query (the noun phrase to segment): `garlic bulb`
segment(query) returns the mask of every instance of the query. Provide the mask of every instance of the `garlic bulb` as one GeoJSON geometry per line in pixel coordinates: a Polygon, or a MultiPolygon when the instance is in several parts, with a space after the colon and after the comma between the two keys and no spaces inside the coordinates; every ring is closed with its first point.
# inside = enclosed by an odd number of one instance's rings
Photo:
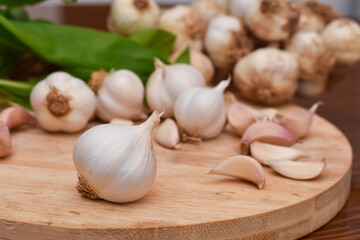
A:
{"type": "Polygon", "coordinates": [[[247,1],[248,6],[246,9],[245,23],[254,35],[259,38],[266,41],[279,41],[284,40],[288,38],[295,27],[298,19],[298,15],[296,11],[292,10],[289,6],[287,0],[254,0],[253,2],[247,1]]]}
{"type": "Polygon", "coordinates": [[[249,55],[238,61],[234,69],[234,82],[243,97],[251,101],[269,105],[281,104],[289,100],[295,92],[297,87],[298,69],[298,64],[294,55],[274,48],[262,48],[264,49],[259,49],[253,52],[249,55]]]}
{"type": "Polygon", "coordinates": [[[205,42],[204,42],[206,50],[214,64],[216,68],[226,71],[230,71],[237,60],[248,53],[252,48],[252,44],[246,34],[246,30],[240,20],[231,16],[221,15],[214,18],[209,24],[205,37],[205,42]]]}
{"type": "Polygon", "coordinates": [[[211,20],[215,17],[222,14],[225,14],[225,11],[221,5],[215,0],[198,0],[200,1],[196,1],[192,4],[192,8],[194,9],[205,24],[208,24],[210,20],[211,20]]]}
{"type": "Polygon", "coordinates": [[[180,95],[176,101],[174,109],[175,118],[178,124],[179,128],[183,130],[191,136],[207,139],[213,138],[220,134],[226,122],[226,110],[223,95],[224,91],[230,83],[230,76],[228,79],[220,82],[216,87],[212,88],[201,87],[189,89],[180,95]]]}
{"type": "Polygon", "coordinates": [[[156,69],[151,75],[148,80],[146,88],[146,95],[147,103],[151,110],[161,111],[165,110],[164,117],[173,117],[173,106],[178,96],[183,92],[191,88],[196,87],[200,87],[205,86],[205,81],[203,77],[200,72],[193,67],[189,65],[185,64],[180,64],[166,65],[162,63],[159,59],[155,59],[155,65],[156,69]]]}
{"type": "Polygon", "coordinates": [[[322,38],[318,33],[311,31],[307,32],[299,32],[293,36],[289,43],[286,47],[286,51],[294,54],[297,58],[299,66],[299,76],[301,80],[306,81],[311,81],[318,82],[318,86],[317,90],[312,92],[319,94],[325,89],[328,75],[335,62],[335,58],[334,58],[332,53],[325,44],[322,38]]]}
{"type": "Polygon", "coordinates": [[[343,18],[332,21],[325,29],[322,34],[325,44],[334,52],[336,59],[337,63],[344,64],[349,64],[360,60],[360,25],[354,21],[350,19],[343,18]]]}
{"type": "Polygon", "coordinates": [[[206,29],[206,25],[194,9],[190,6],[181,5],[177,5],[165,11],[160,16],[158,24],[160,28],[170,31],[177,35],[177,39],[174,46],[175,52],[181,52],[189,45],[191,49],[201,51],[203,47],[202,44],[202,40],[206,29]]]}
{"type": "Polygon", "coordinates": [[[114,0],[111,6],[110,12],[110,16],[108,18],[108,27],[110,31],[116,33],[124,35],[130,35],[136,32],[156,27],[157,20],[160,14],[160,10],[158,6],[154,0],[114,0]]]}
{"type": "Polygon", "coordinates": [[[259,1],[255,0],[230,0],[229,5],[229,11],[230,15],[234,16],[238,18],[242,21],[246,21],[245,20],[247,14],[255,11],[259,4],[259,1]]]}
{"type": "Polygon", "coordinates": [[[79,137],[74,147],[73,156],[74,165],[79,175],[79,181],[77,187],[78,191],[84,196],[92,199],[96,199],[100,198],[112,202],[132,202],[144,196],[150,189],[154,182],[156,174],[156,158],[152,143],[152,132],[154,128],[160,121],[161,113],[154,112],[143,124],[134,126],[115,124],[104,124],[96,126],[88,130],[79,137]]]}
{"type": "Polygon", "coordinates": [[[327,24],[337,17],[338,17],[338,13],[334,10],[333,10],[331,6],[317,1],[307,1],[303,2],[291,2],[291,6],[300,13],[298,22],[296,28],[295,32],[304,31],[313,31],[321,33],[327,24]]]}
{"type": "Polygon", "coordinates": [[[39,124],[42,128],[48,131],[53,131],[76,132],[84,128],[95,111],[96,103],[96,99],[94,94],[84,81],[74,77],[67,73],[63,72],[56,72],[51,74],[46,78],[35,85],[31,92],[30,99],[31,105],[34,111],[39,124]]]}
{"type": "Polygon", "coordinates": [[[213,64],[207,55],[203,54],[202,52],[196,51],[191,51],[190,54],[190,59],[191,65],[197,69],[202,75],[204,77],[205,81],[207,84],[211,82],[211,81],[214,76],[215,70],[213,64]]]}
{"type": "Polygon", "coordinates": [[[92,78],[89,83],[89,86],[95,91],[97,96],[96,115],[102,120],[108,122],[115,118],[134,119],[140,119],[144,117],[143,109],[144,87],[139,77],[129,70],[119,70],[108,73],[101,71],[93,73],[92,78]]]}

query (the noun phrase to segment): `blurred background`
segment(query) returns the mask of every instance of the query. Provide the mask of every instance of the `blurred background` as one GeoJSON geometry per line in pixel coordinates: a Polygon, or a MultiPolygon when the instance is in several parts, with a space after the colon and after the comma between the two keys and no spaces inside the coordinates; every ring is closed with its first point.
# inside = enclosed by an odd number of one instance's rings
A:
{"type": "MultiPolygon", "coordinates": [[[[62,22],[63,13],[57,8],[53,8],[54,5],[64,5],[60,0],[49,0],[45,2],[34,7],[30,7],[28,10],[32,18],[40,18],[47,19],[51,20],[55,22],[62,22]]],[[[334,8],[342,14],[360,20],[360,0],[318,0],[321,2],[332,5],[334,8]]],[[[109,5],[113,0],[77,0],[78,2],[75,6],[82,5],[109,5]]],[[[174,4],[184,3],[184,4],[192,2],[196,0],[154,0],[158,3],[167,6],[174,4]]],[[[302,0],[295,0],[300,1],[302,0]]]]}

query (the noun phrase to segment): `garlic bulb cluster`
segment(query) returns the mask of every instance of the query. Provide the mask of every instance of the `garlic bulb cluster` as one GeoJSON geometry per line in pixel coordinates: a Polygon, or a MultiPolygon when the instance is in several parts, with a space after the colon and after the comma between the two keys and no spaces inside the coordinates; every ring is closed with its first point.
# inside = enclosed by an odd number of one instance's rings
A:
{"type": "Polygon", "coordinates": [[[156,174],[156,158],[152,143],[152,132],[154,128],[160,121],[161,113],[154,112],[143,124],[134,126],[115,124],[105,124],[96,126],[88,130],[79,137],[74,147],[73,156],[73,161],[76,169],[79,175],[79,181],[77,187],[78,191],[84,196],[92,199],[96,199],[100,198],[108,201],[122,203],[134,201],[144,196],[151,188],[154,182],[156,174]]]}
{"type": "Polygon", "coordinates": [[[216,87],[212,88],[201,87],[189,89],[180,95],[176,101],[174,109],[175,118],[180,129],[181,129],[191,136],[198,137],[205,139],[210,139],[219,135],[223,129],[226,122],[226,110],[223,95],[225,90],[230,83],[230,76],[228,79],[220,82],[216,87]]]}
{"type": "Polygon", "coordinates": [[[205,23],[191,6],[181,5],[177,5],[165,11],[161,14],[158,24],[160,28],[170,31],[177,35],[177,39],[175,43],[174,50],[176,52],[181,52],[189,45],[191,49],[200,51],[204,48],[202,42],[206,27],[205,23]]]}
{"type": "MultiPolygon", "coordinates": [[[[290,34],[293,30],[296,25],[298,18],[297,12],[290,8],[286,0],[255,0],[251,1],[243,1],[243,9],[246,9],[245,18],[245,23],[254,35],[260,39],[268,41],[280,41],[289,38],[290,34]]],[[[244,15],[244,11],[239,13],[234,15],[244,15]]]]}
{"type": "Polygon", "coordinates": [[[291,2],[291,6],[300,13],[298,22],[295,31],[299,32],[300,31],[313,31],[321,33],[327,24],[337,17],[338,17],[338,13],[332,9],[331,5],[327,5],[317,1],[307,1],[303,2],[291,2]]]}
{"type": "Polygon", "coordinates": [[[154,0],[114,0],[111,6],[110,15],[108,18],[108,27],[110,31],[116,33],[124,35],[130,35],[140,31],[156,27],[157,20],[160,14],[160,10],[158,6],[154,0]]]}
{"type": "Polygon", "coordinates": [[[360,60],[360,25],[354,21],[350,19],[343,18],[332,21],[324,30],[322,34],[325,44],[334,52],[336,59],[337,63],[344,64],[349,64],[360,60]]]}
{"type": "Polygon", "coordinates": [[[246,54],[250,52],[252,45],[251,41],[248,39],[245,28],[239,19],[231,16],[221,15],[214,18],[209,24],[205,37],[205,41],[204,41],[206,50],[214,64],[216,68],[226,71],[231,69],[237,60],[246,54]]]}
{"type": "Polygon", "coordinates": [[[145,91],[144,87],[139,77],[129,70],[119,70],[108,73],[102,71],[93,73],[92,78],[89,83],[89,86],[95,91],[97,96],[96,115],[102,120],[108,122],[115,118],[132,119],[140,119],[144,117],[143,108],[144,93],[145,91]]]}
{"type": "Polygon", "coordinates": [[[94,94],[84,81],[74,77],[67,73],[63,72],[54,72],[46,78],[35,85],[31,92],[30,99],[31,105],[34,111],[39,124],[42,128],[48,131],[52,131],[75,132],[79,131],[85,127],[89,120],[94,115],[96,104],[96,98],[94,94]]]}
{"type": "Polygon", "coordinates": [[[164,117],[172,117],[174,104],[178,96],[185,91],[191,88],[205,86],[205,81],[203,77],[200,72],[193,67],[189,65],[185,64],[178,64],[166,65],[162,63],[159,59],[155,59],[155,65],[156,69],[151,75],[148,80],[146,88],[146,97],[147,103],[151,110],[161,111],[165,110],[164,117]]]}
{"type": "Polygon", "coordinates": [[[215,17],[222,14],[225,14],[225,11],[221,5],[220,3],[215,0],[198,0],[200,1],[195,1],[192,5],[192,7],[199,16],[204,23],[207,24],[208,24],[210,20],[211,20],[215,17]]]}
{"type": "Polygon", "coordinates": [[[297,89],[298,65],[296,58],[293,54],[273,48],[263,48],[255,51],[238,61],[234,69],[233,76],[234,74],[234,82],[243,97],[251,101],[266,104],[280,104],[289,100],[293,95],[297,89]]]}

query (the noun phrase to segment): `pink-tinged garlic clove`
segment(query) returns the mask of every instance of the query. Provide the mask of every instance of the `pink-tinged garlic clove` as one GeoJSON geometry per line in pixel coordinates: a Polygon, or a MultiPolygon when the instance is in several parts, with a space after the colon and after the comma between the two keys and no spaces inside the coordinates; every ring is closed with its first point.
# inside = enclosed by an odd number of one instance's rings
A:
{"type": "Polygon", "coordinates": [[[235,100],[230,106],[228,109],[227,114],[227,118],[230,125],[236,134],[237,134],[241,136],[249,126],[255,122],[255,118],[259,115],[258,111],[240,102],[235,100]]]}
{"type": "Polygon", "coordinates": [[[9,129],[4,122],[0,120],[0,157],[3,157],[7,155],[11,152],[12,145],[10,133],[9,129]]]}
{"type": "Polygon", "coordinates": [[[157,142],[164,147],[171,149],[181,149],[179,131],[177,125],[173,119],[167,118],[164,122],[160,124],[155,133],[154,137],[157,142]]]}
{"type": "Polygon", "coordinates": [[[323,102],[317,102],[308,110],[286,115],[278,114],[275,117],[275,121],[279,123],[285,127],[288,131],[292,133],[294,137],[300,138],[306,136],[310,130],[312,125],[314,115],[317,109],[322,103],[323,102]]]}
{"type": "Polygon", "coordinates": [[[322,173],[326,166],[326,161],[327,160],[323,159],[322,160],[314,161],[293,161],[289,160],[277,161],[269,162],[270,167],[278,173],[286,177],[298,180],[305,180],[312,179],[318,176],[322,173]]]}
{"type": "Polygon", "coordinates": [[[297,160],[301,158],[308,157],[308,155],[304,152],[298,149],[293,148],[289,147],[279,146],[266,143],[256,142],[254,142],[250,144],[250,150],[251,156],[257,160],[263,165],[269,166],[269,162],[270,162],[286,160],[297,160]]]}
{"type": "Polygon", "coordinates": [[[213,174],[229,176],[244,179],[251,182],[255,183],[259,189],[262,189],[265,183],[265,173],[262,166],[254,159],[251,157],[243,155],[239,155],[227,159],[223,161],[216,167],[210,170],[210,174],[213,174]]]}
{"type": "Polygon", "coordinates": [[[241,140],[240,148],[242,154],[249,154],[249,145],[253,142],[257,141],[276,145],[285,146],[289,146],[293,145],[296,141],[296,139],[286,128],[279,124],[271,121],[258,121],[249,126],[244,133],[241,140]]]}
{"type": "Polygon", "coordinates": [[[37,122],[34,116],[30,114],[27,110],[22,107],[18,106],[13,106],[5,109],[0,113],[0,118],[6,126],[10,129],[23,125],[35,125],[37,122]]]}

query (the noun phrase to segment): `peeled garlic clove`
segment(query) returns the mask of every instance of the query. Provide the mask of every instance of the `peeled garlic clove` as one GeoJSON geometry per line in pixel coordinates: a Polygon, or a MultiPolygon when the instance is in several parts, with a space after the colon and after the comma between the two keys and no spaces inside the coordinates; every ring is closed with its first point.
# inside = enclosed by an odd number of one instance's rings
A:
{"type": "Polygon", "coordinates": [[[130,120],[124,119],[115,118],[113,119],[108,123],[113,124],[128,125],[134,125],[134,122],[130,120]]]}
{"type": "Polygon", "coordinates": [[[91,128],[81,135],[74,146],[73,157],[74,164],[79,176],[77,188],[79,192],[85,197],[93,199],[101,198],[108,201],[121,203],[134,201],[144,196],[151,188],[154,182],[156,174],[156,158],[152,143],[152,131],[159,122],[162,114],[155,111],[144,123],[134,126],[114,124],[103,124],[91,128]]]}
{"type": "Polygon", "coordinates": [[[242,154],[248,154],[249,150],[250,143],[257,141],[276,145],[285,146],[291,146],[296,142],[296,138],[285,128],[281,125],[277,123],[270,121],[260,121],[254,123],[247,128],[243,135],[241,139],[240,149],[242,154]]]}
{"type": "Polygon", "coordinates": [[[294,137],[299,138],[306,136],[311,128],[313,120],[314,115],[317,109],[322,103],[323,102],[316,102],[310,109],[306,111],[290,114],[285,115],[279,114],[278,113],[275,117],[275,121],[276,121],[285,127],[294,137]]]}
{"type": "Polygon", "coordinates": [[[226,109],[223,96],[225,89],[230,85],[231,78],[229,78],[220,82],[216,87],[212,88],[200,87],[187,90],[178,97],[175,103],[174,110],[175,118],[180,129],[183,130],[192,137],[199,137],[203,139],[207,139],[214,138],[220,134],[224,127],[226,122],[226,109]]]}
{"type": "Polygon", "coordinates": [[[6,126],[10,129],[23,125],[35,125],[37,122],[34,116],[30,114],[27,110],[22,107],[18,106],[14,106],[6,108],[0,113],[0,118],[6,126]]]}
{"type": "Polygon", "coordinates": [[[108,73],[102,71],[94,73],[88,85],[96,92],[96,98],[97,102],[96,107],[96,116],[102,120],[108,122],[115,118],[130,119],[140,119],[144,118],[143,107],[143,102],[145,91],[144,86],[139,77],[134,73],[128,70],[119,70],[115,71],[108,73]]]}
{"type": "Polygon", "coordinates": [[[96,104],[96,99],[95,95],[83,80],[76,78],[65,72],[54,72],[46,77],[45,79],[37,83],[33,88],[30,95],[30,102],[35,114],[37,120],[40,126],[44,129],[52,132],[56,131],[71,132],[77,132],[84,128],[87,124],[90,118],[94,115],[96,104]]]}
{"type": "Polygon", "coordinates": [[[175,63],[177,64],[167,65],[163,64],[158,58],[155,61],[156,70],[151,74],[147,83],[146,90],[146,96],[147,102],[151,110],[161,111],[165,109],[164,117],[174,117],[174,110],[173,110],[175,102],[179,95],[189,89],[192,88],[205,86],[205,81],[203,77],[199,71],[193,67],[187,64],[175,63]]]}
{"type": "Polygon", "coordinates": [[[322,173],[326,166],[326,161],[327,160],[323,159],[319,161],[309,161],[305,162],[301,161],[292,161],[288,160],[278,161],[269,162],[270,167],[280,174],[286,177],[299,180],[305,180],[312,179],[318,176],[322,173]]]}
{"type": "Polygon", "coordinates": [[[172,149],[178,149],[182,146],[179,144],[180,140],[179,132],[176,124],[174,120],[167,118],[164,122],[160,124],[155,133],[154,139],[161,145],[167,148],[172,149]]]}
{"type": "Polygon", "coordinates": [[[140,31],[152,28],[155,28],[158,18],[160,14],[160,9],[156,2],[152,0],[114,0],[111,6],[110,13],[107,24],[110,31],[116,33],[126,35],[130,35],[140,31]]]}
{"type": "Polygon", "coordinates": [[[238,101],[234,101],[230,106],[227,112],[227,119],[234,132],[241,136],[250,125],[255,122],[255,118],[259,115],[259,112],[256,110],[238,101]]]}
{"type": "Polygon", "coordinates": [[[11,137],[9,129],[5,123],[1,120],[0,121],[0,157],[3,157],[7,155],[11,152],[12,144],[11,137]]]}
{"type": "Polygon", "coordinates": [[[308,157],[308,155],[304,152],[300,150],[293,148],[264,143],[258,142],[254,142],[250,144],[250,150],[251,156],[255,158],[257,160],[263,165],[269,165],[269,162],[287,160],[296,160],[304,157],[308,157]]]}
{"type": "Polygon", "coordinates": [[[256,184],[260,190],[262,189],[265,183],[265,173],[262,166],[254,159],[248,156],[239,155],[227,159],[222,162],[216,167],[211,170],[210,173],[213,174],[223,175],[235,177],[247,180],[256,184]]]}

